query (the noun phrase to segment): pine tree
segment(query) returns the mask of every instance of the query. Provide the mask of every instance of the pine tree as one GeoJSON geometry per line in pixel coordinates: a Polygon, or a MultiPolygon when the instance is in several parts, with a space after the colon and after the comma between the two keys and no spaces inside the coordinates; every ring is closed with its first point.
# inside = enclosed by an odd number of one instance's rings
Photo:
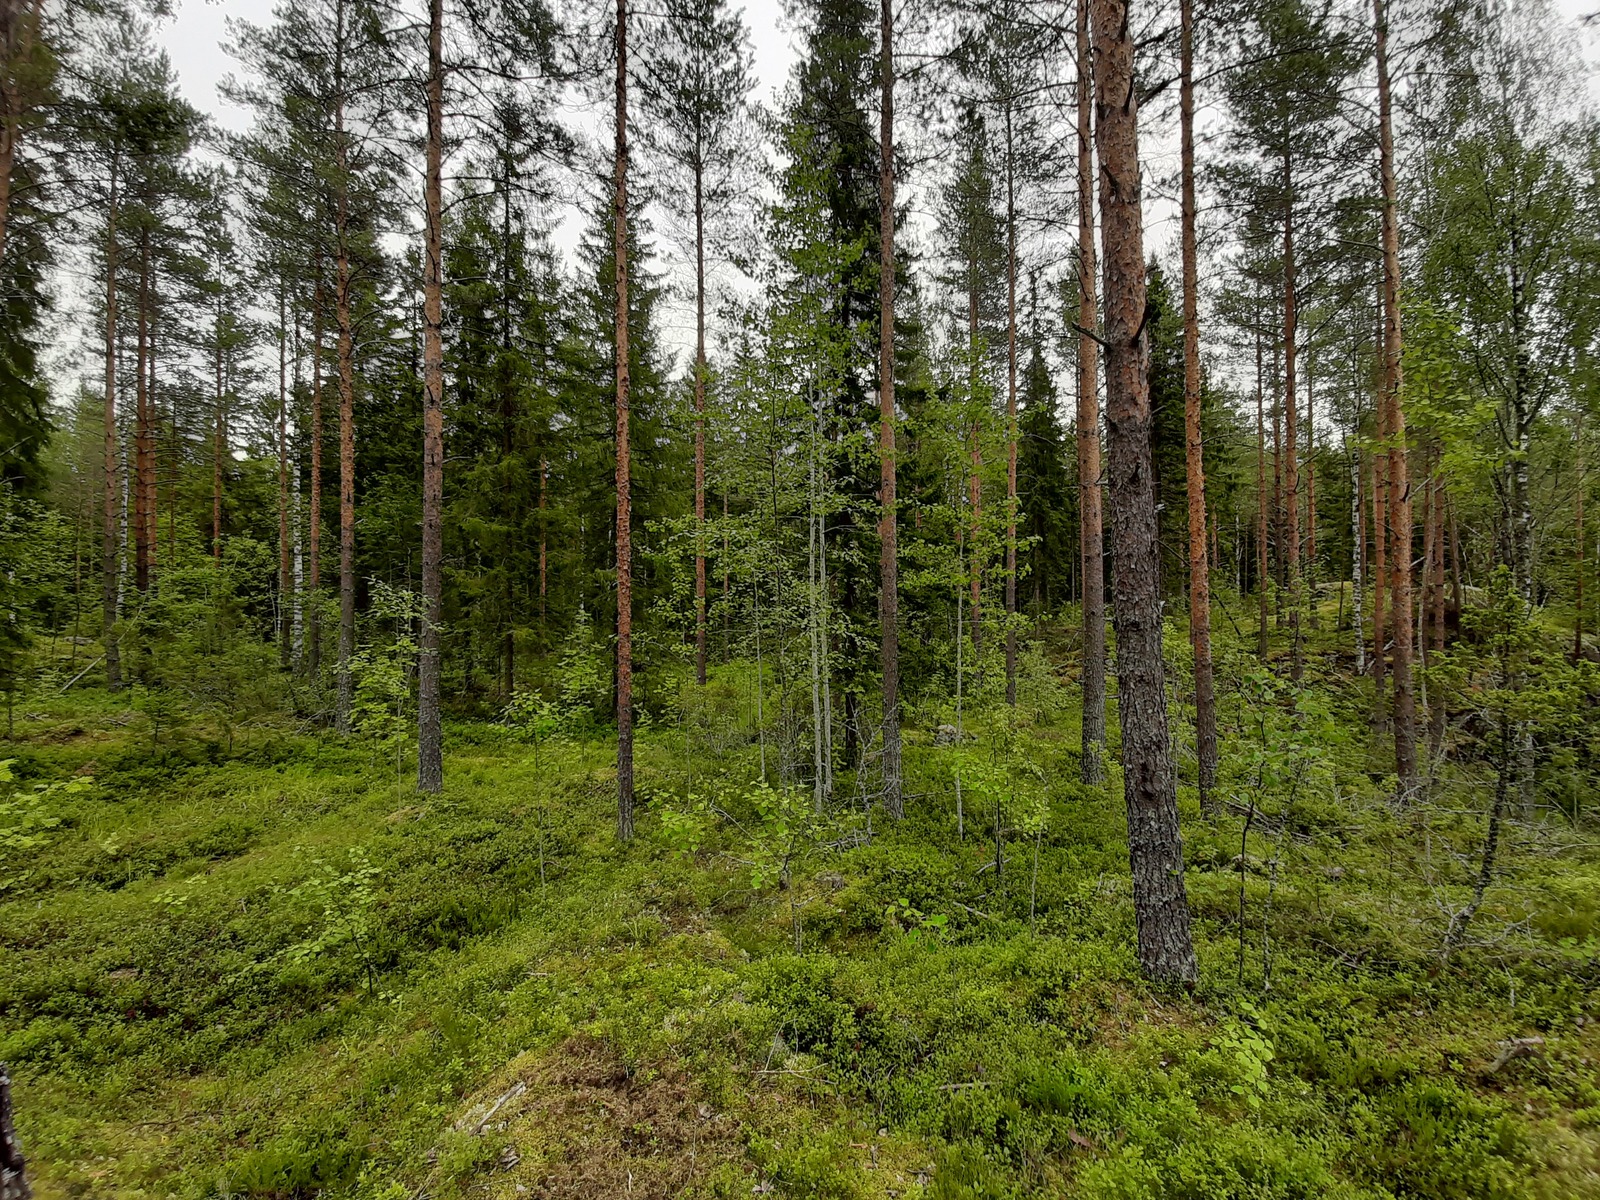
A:
{"type": "Polygon", "coordinates": [[[1124,0],[1094,0],[1092,8],[1096,148],[1099,166],[1104,248],[1105,330],[1110,489],[1115,545],[1113,568],[1119,712],[1140,967],[1153,980],[1192,986],[1197,977],[1185,889],[1163,674],[1156,518],[1150,449],[1150,407],[1141,202],[1133,34],[1124,0]]]}
{"type": "Polygon", "coordinates": [[[695,665],[697,682],[705,683],[707,651],[707,601],[705,540],[706,396],[709,371],[706,344],[707,254],[739,193],[740,167],[751,150],[751,129],[746,106],[753,83],[748,35],[742,13],[729,11],[725,0],[669,0],[659,38],[645,49],[651,65],[640,97],[651,120],[647,127],[648,142],[691,181],[687,194],[669,186],[660,195],[676,215],[692,225],[696,325],[693,376],[695,419],[695,665]]]}
{"type": "Polygon", "coordinates": [[[1077,190],[1078,214],[1077,237],[1078,327],[1076,435],[1079,499],[1083,629],[1081,778],[1086,785],[1104,782],[1106,741],[1106,658],[1099,401],[1094,202],[1094,145],[1091,135],[1092,82],[1090,0],[1076,0],[1077,74],[1076,78],[1077,190]]]}
{"type": "Polygon", "coordinates": [[[1199,343],[1197,226],[1194,133],[1194,0],[1180,0],[1181,46],[1180,52],[1181,230],[1186,486],[1188,509],[1188,547],[1190,639],[1194,657],[1198,788],[1202,809],[1209,809],[1216,778],[1218,749],[1210,631],[1209,563],[1206,540],[1207,518],[1204,449],[1201,421],[1201,371],[1199,343]]]}

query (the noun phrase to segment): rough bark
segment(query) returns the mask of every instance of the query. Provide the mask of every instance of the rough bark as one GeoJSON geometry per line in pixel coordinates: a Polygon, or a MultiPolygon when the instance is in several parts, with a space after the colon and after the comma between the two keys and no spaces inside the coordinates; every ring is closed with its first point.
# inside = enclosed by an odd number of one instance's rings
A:
{"type": "MultiPolygon", "coordinates": [[[[982,467],[981,437],[983,432],[981,422],[975,415],[969,429],[970,468],[968,477],[969,493],[970,533],[972,546],[971,569],[969,580],[970,627],[974,651],[974,664],[980,680],[982,676],[982,624],[981,613],[984,558],[980,548],[983,544],[982,531],[982,517],[983,505],[981,471],[982,467]]],[[[975,403],[976,389],[975,384],[972,393],[975,403]]]]}
{"type": "Polygon", "coordinates": [[[220,565],[222,534],[222,505],[226,432],[224,360],[224,326],[223,297],[219,288],[217,311],[215,315],[214,380],[214,420],[212,456],[213,477],[212,482],[212,552],[214,564],[220,565]]]}
{"type": "Polygon", "coordinates": [[[141,230],[139,238],[139,276],[136,321],[134,465],[133,480],[134,520],[135,588],[142,594],[149,589],[153,548],[154,502],[154,435],[148,371],[149,346],[150,278],[151,271],[148,230],[141,230]]]}
{"type": "Polygon", "coordinates": [[[880,599],[881,666],[883,697],[883,781],[885,806],[893,819],[903,816],[899,695],[897,545],[894,344],[895,236],[893,1],[880,0],[880,166],[879,189],[880,246],[879,380],[880,524],[880,599]]]}
{"type": "MultiPolygon", "coordinates": [[[[1432,518],[1432,551],[1429,572],[1429,587],[1425,605],[1429,614],[1426,646],[1433,651],[1442,651],[1444,647],[1444,487],[1437,461],[1432,486],[1431,510],[1432,518]]],[[[1433,698],[1428,710],[1428,760],[1435,771],[1442,751],[1447,714],[1447,697],[1441,688],[1433,698]]]]}
{"type": "Polygon", "coordinates": [[[1088,0],[1076,0],[1078,187],[1078,281],[1079,285],[1076,444],[1079,488],[1081,583],[1083,631],[1081,781],[1096,785],[1105,779],[1106,719],[1106,655],[1102,507],[1098,385],[1098,344],[1093,333],[1097,322],[1093,147],[1091,137],[1091,55],[1088,0]]]}
{"type": "Polygon", "coordinates": [[[1258,325],[1256,332],[1256,385],[1258,476],[1257,481],[1257,527],[1256,532],[1258,613],[1257,656],[1265,662],[1269,652],[1269,610],[1271,587],[1269,552],[1269,522],[1265,423],[1264,360],[1261,333],[1258,325]]]}
{"type": "Polygon", "coordinates": [[[292,549],[289,513],[289,477],[287,323],[286,285],[280,278],[279,290],[278,371],[278,400],[276,416],[278,557],[278,632],[280,669],[287,670],[291,667],[292,642],[291,599],[293,594],[292,549]]]}
{"type": "Polygon", "coordinates": [[[1015,159],[1012,103],[1008,94],[1005,113],[1007,212],[1007,272],[1008,304],[1007,351],[1008,355],[1007,418],[1007,522],[1005,604],[1006,622],[1005,646],[1006,702],[1014,707],[1016,701],[1017,642],[1015,624],[1016,600],[1018,481],[1017,346],[1017,222],[1015,192],[1015,159]]]}
{"type": "Polygon", "coordinates": [[[1390,550],[1394,645],[1393,674],[1395,760],[1401,801],[1414,796],[1418,785],[1415,703],[1412,674],[1412,587],[1411,580],[1412,520],[1406,444],[1406,423],[1400,391],[1402,335],[1399,298],[1400,274],[1397,193],[1387,51],[1387,23],[1384,0],[1374,0],[1382,207],[1383,304],[1384,314],[1383,395],[1388,412],[1390,550]]]}
{"type": "Polygon", "coordinates": [[[1349,453],[1350,463],[1352,541],[1351,562],[1352,625],[1357,675],[1364,675],[1366,670],[1366,650],[1363,608],[1365,541],[1363,483],[1358,435],[1353,439],[1349,453]]]}
{"type": "Polygon", "coordinates": [[[348,241],[349,229],[348,160],[344,129],[344,107],[342,97],[336,105],[337,186],[335,311],[338,343],[339,401],[340,615],[337,672],[336,727],[341,734],[350,732],[353,701],[352,659],[355,641],[355,495],[354,358],[352,306],[352,271],[348,241]]]}
{"type": "Polygon", "coordinates": [[[325,298],[320,248],[315,259],[315,269],[311,393],[310,488],[308,541],[310,605],[308,639],[307,672],[315,690],[320,687],[321,655],[321,568],[323,418],[322,391],[323,322],[325,298]]]}
{"type": "Polygon", "coordinates": [[[1205,475],[1201,418],[1201,378],[1198,321],[1198,269],[1195,179],[1193,50],[1194,28],[1192,0],[1180,0],[1181,239],[1184,339],[1184,372],[1186,481],[1188,512],[1190,632],[1194,663],[1199,802],[1203,810],[1209,810],[1211,793],[1215,784],[1218,752],[1210,625],[1209,561],[1206,537],[1205,475]]]}
{"type": "Polygon", "coordinates": [[[704,164],[699,154],[694,157],[694,212],[696,268],[696,345],[694,397],[695,415],[694,472],[696,536],[695,550],[696,606],[696,680],[703,685],[706,681],[707,649],[707,584],[705,545],[705,413],[707,365],[706,346],[705,296],[704,164]]]}
{"type": "Polygon", "coordinates": [[[422,529],[422,616],[419,647],[418,758],[418,791],[435,794],[442,791],[441,659],[443,470],[444,466],[442,304],[442,161],[444,70],[442,56],[443,0],[429,0],[426,152],[424,191],[425,227],[424,231],[422,529]]]}
{"type": "Polygon", "coordinates": [[[1306,368],[1305,443],[1304,469],[1306,486],[1304,579],[1305,609],[1309,629],[1314,632],[1319,628],[1317,589],[1318,582],[1316,540],[1317,527],[1315,429],[1312,364],[1308,356],[1306,368]]]}
{"type": "Polygon", "coordinates": [[[119,155],[115,150],[112,156],[106,239],[105,345],[105,382],[103,439],[102,619],[102,638],[104,645],[108,687],[116,691],[122,685],[117,631],[119,587],[119,552],[118,519],[119,490],[118,469],[120,456],[116,408],[117,367],[117,275],[119,248],[117,235],[119,155]]]}
{"type": "Polygon", "coordinates": [[[1282,628],[1284,616],[1283,599],[1287,588],[1286,521],[1283,480],[1283,400],[1281,386],[1279,348],[1276,342],[1273,347],[1272,375],[1274,394],[1271,410],[1272,428],[1273,494],[1272,520],[1274,588],[1274,618],[1278,627],[1282,628]]]}
{"type": "Polygon", "coordinates": [[[542,650],[548,647],[548,639],[546,633],[546,614],[548,571],[547,540],[547,485],[548,461],[541,457],[539,468],[539,489],[538,502],[540,535],[538,556],[540,645],[542,650]]]}
{"type": "Polygon", "coordinates": [[[24,120],[35,99],[29,75],[34,66],[34,53],[42,11],[42,0],[0,0],[0,262],[6,249],[13,176],[24,120]]]}
{"type": "Polygon", "coordinates": [[[1284,546],[1287,578],[1287,600],[1291,646],[1290,679],[1299,683],[1303,673],[1303,652],[1301,622],[1302,593],[1300,539],[1301,532],[1298,457],[1297,355],[1298,345],[1297,278],[1294,249],[1293,183],[1291,160],[1285,153],[1283,165],[1284,212],[1283,227],[1284,304],[1283,311],[1284,363],[1284,433],[1283,490],[1285,510],[1284,546]]]}
{"type": "Polygon", "coordinates": [[[1575,440],[1577,445],[1577,476],[1575,506],[1575,611],[1572,660],[1575,664],[1581,660],[1583,651],[1585,548],[1584,517],[1585,463],[1582,422],[1582,410],[1578,414],[1575,440]]]}
{"type": "Polygon", "coordinates": [[[1152,981],[1192,986],[1198,977],[1185,890],[1162,661],[1158,534],[1155,508],[1148,365],[1149,361],[1133,39],[1126,0],[1094,0],[1092,8],[1095,117],[1102,219],[1109,472],[1114,538],[1114,613],[1125,797],[1140,966],[1152,981]]]}
{"type": "Polygon", "coordinates": [[[634,835],[634,739],[632,701],[632,614],[631,525],[629,327],[629,286],[627,244],[627,180],[628,158],[627,125],[627,0],[617,0],[615,35],[615,131],[613,209],[615,276],[615,441],[617,609],[616,710],[618,729],[617,775],[618,793],[617,836],[624,842],[634,835]]]}
{"type": "Polygon", "coordinates": [[[6,1065],[0,1062],[0,1200],[31,1200],[32,1194],[26,1175],[26,1164],[14,1126],[11,1080],[6,1065]]]}
{"type": "Polygon", "coordinates": [[[1373,531],[1372,560],[1374,567],[1373,640],[1374,703],[1373,716],[1374,730],[1381,734],[1388,726],[1386,694],[1387,648],[1386,614],[1389,572],[1387,550],[1387,455],[1382,449],[1382,444],[1387,435],[1387,409],[1380,392],[1375,412],[1379,445],[1372,457],[1373,531]]]}

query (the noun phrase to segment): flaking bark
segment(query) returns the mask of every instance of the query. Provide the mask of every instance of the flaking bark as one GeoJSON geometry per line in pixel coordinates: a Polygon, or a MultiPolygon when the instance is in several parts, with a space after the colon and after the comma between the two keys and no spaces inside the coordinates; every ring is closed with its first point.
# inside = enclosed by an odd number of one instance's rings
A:
{"type": "Polygon", "coordinates": [[[1155,508],[1148,371],[1149,359],[1133,39],[1126,0],[1093,0],[1092,13],[1096,145],[1098,153],[1103,239],[1108,446],[1114,544],[1113,581],[1122,759],[1140,968],[1157,982],[1191,986],[1198,980],[1184,881],[1162,655],[1158,533],[1155,508]]]}

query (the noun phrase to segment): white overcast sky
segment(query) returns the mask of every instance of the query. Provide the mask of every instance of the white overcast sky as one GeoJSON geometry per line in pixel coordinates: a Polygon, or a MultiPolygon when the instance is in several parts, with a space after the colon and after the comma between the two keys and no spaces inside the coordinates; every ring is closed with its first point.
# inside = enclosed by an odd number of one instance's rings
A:
{"type": "MultiPolygon", "coordinates": [[[[243,131],[249,114],[225,102],[217,87],[236,67],[222,48],[230,17],[265,25],[271,19],[273,0],[173,0],[174,15],[159,26],[156,39],[167,50],[185,97],[227,129],[243,131]]],[[[783,14],[780,0],[745,0],[745,15],[751,30],[758,99],[768,101],[785,84],[796,56],[793,31],[783,14]]],[[[1166,257],[1175,252],[1176,230],[1174,206],[1147,190],[1147,248],[1166,257]]],[[[1143,149],[1156,176],[1175,168],[1175,137],[1166,130],[1150,130],[1143,149]]],[[[667,339],[686,347],[691,339],[687,307],[670,303],[660,315],[667,339]]],[[[1591,101],[1600,101],[1600,73],[1596,73],[1593,31],[1573,32],[1584,41],[1591,101]]],[[[1558,13],[1571,20],[1600,10],[1600,0],[1552,0],[1558,13]]],[[[557,245],[570,252],[580,234],[583,215],[573,210],[556,233],[557,245]]],[[[593,122],[578,120],[598,135],[604,134],[605,112],[596,111],[593,122]]],[[[914,214],[909,235],[925,232],[926,212],[914,214]]],[[[658,238],[657,249],[671,257],[671,247],[658,238]]]]}

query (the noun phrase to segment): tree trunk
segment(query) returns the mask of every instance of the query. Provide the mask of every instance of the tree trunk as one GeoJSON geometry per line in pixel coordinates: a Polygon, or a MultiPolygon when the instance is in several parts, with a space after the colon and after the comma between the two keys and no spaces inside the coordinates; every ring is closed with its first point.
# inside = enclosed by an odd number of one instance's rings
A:
{"type": "Polygon", "coordinates": [[[1583,591],[1585,564],[1584,504],[1585,476],[1585,459],[1583,439],[1582,410],[1577,415],[1575,439],[1577,447],[1577,476],[1575,506],[1575,610],[1572,660],[1574,665],[1582,659],[1584,630],[1583,591]]]}
{"type": "MultiPolygon", "coordinates": [[[[982,526],[982,480],[981,422],[975,413],[969,429],[970,438],[969,507],[970,512],[972,551],[969,584],[970,623],[974,652],[974,665],[980,681],[983,673],[981,605],[984,564],[982,526]]],[[[973,403],[976,404],[976,385],[972,391],[973,403]]]]}
{"type": "Polygon", "coordinates": [[[880,612],[884,734],[883,767],[885,805],[891,817],[898,820],[903,814],[901,779],[901,739],[899,706],[897,525],[896,494],[894,303],[895,285],[894,69],[892,0],[880,0],[880,176],[879,180],[880,252],[880,352],[879,375],[880,428],[880,612]]]}
{"type": "Polygon", "coordinates": [[[1380,390],[1375,409],[1379,447],[1373,456],[1372,468],[1373,522],[1372,561],[1374,565],[1373,644],[1374,698],[1373,723],[1375,732],[1380,734],[1389,726],[1386,698],[1387,643],[1386,612],[1389,570],[1387,550],[1387,469],[1388,457],[1382,446],[1387,437],[1387,408],[1380,390]]]}
{"type": "Polygon", "coordinates": [[[278,400],[276,418],[276,446],[278,461],[277,513],[279,562],[278,579],[278,623],[280,668],[288,671],[292,662],[292,632],[291,615],[293,588],[291,535],[289,517],[289,473],[286,284],[280,276],[279,286],[278,375],[278,400]]]}
{"type": "Polygon", "coordinates": [[[1215,784],[1218,751],[1210,627],[1209,561],[1206,537],[1205,475],[1201,418],[1201,371],[1198,324],[1197,222],[1195,186],[1193,49],[1194,29],[1192,0],[1180,0],[1181,44],[1180,122],[1181,126],[1181,244],[1183,289],[1186,480],[1188,512],[1190,631],[1194,662],[1199,801],[1203,812],[1211,808],[1211,792],[1215,784]]]}
{"type": "Polygon", "coordinates": [[[335,107],[338,167],[336,291],[339,385],[340,538],[340,619],[337,672],[336,728],[342,733],[350,733],[353,702],[352,662],[355,640],[355,486],[354,357],[352,310],[352,275],[348,242],[349,225],[348,166],[343,121],[344,108],[342,96],[335,107]]]}
{"type": "Polygon", "coordinates": [[[547,483],[548,461],[541,457],[539,468],[539,489],[538,502],[540,535],[538,556],[540,645],[541,651],[548,648],[546,625],[547,580],[547,483]]]}
{"type": "Polygon", "coordinates": [[[1300,542],[1300,514],[1297,427],[1297,339],[1298,335],[1297,286],[1293,233],[1293,182],[1291,160],[1286,152],[1283,163],[1284,366],[1284,481],[1285,527],[1284,543],[1287,571],[1287,599],[1291,645],[1291,680],[1298,683],[1303,675],[1303,652],[1301,622],[1302,592],[1300,542]]]}
{"type": "Polygon", "coordinates": [[[42,0],[0,0],[0,262],[3,262],[6,248],[13,173],[24,120],[31,105],[27,87],[27,74],[33,63],[33,54],[42,12],[42,0]]]}
{"type": "Polygon", "coordinates": [[[1351,563],[1352,625],[1357,676],[1364,675],[1366,670],[1366,649],[1363,610],[1363,602],[1365,539],[1363,489],[1359,443],[1359,428],[1351,439],[1350,463],[1352,542],[1351,563]]]}
{"type": "Polygon", "coordinates": [[[1099,784],[1105,779],[1106,723],[1106,654],[1102,507],[1098,385],[1098,346],[1093,332],[1097,324],[1093,146],[1091,138],[1091,54],[1088,0],[1076,0],[1078,191],[1078,280],[1079,286],[1076,439],[1080,518],[1081,603],[1083,624],[1081,780],[1087,784],[1099,784]]]}
{"type": "Polygon", "coordinates": [[[226,438],[225,407],[223,290],[219,285],[218,306],[215,319],[214,398],[212,529],[212,552],[214,564],[220,566],[222,535],[222,503],[226,438]]]}
{"type": "Polygon", "coordinates": [[[104,401],[102,575],[102,640],[104,644],[108,687],[114,690],[122,687],[117,629],[119,590],[119,489],[118,470],[120,455],[116,407],[117,367],[117,285],[118,243],[117,238],[119,153],[114,149],[112,159],[106,240],[105,349],[105,396],[104,401]]]}
{"type": "Polygon", "coordinates": [[[1016,601],[1018,478],[1017,351],[1017,223],[1015,193],[1015,162],[1012,102],[1008,93],[1005,112],[1007,215],[1008,354],[1007,427],[1007,524],[1005,601],[1006,623],[1005,646],[1006,670],[1006,702],[1014,707],[1016,701],[1017,646],[1015,625],[1016,601]]]}
{"type": "MultiPolygon", "coordinates": [[[[500,190],[501,210],[500,255],[500,326],[501,452],[505,461],[510,461],[516,446],[516,404],[510,356],[512,349],[511,317],[512,229],[511,213],[513,192],[512,157],[508,134],[501,144],[502,181],[500,190]]],[[[501,696],[508,703],[515,694],[516,668],[516,642],[514,629],[515,573],[509,569],[502,569],[502,607],[500,615],[501,637],[501,696]]],[[[519,490],[512,498],[511,528],[521,527],[522,497],[519,490]]],[[[507,538],[506,553],[508,563],[514,554],[516,537],[514,533],[507,538]]]]}
{"type": "MultiPolygon", "coordinates": [[[[1436,468],[1432,496],[1433,538],[1432,564],[1430,570],[1430,589],[1427,602],[1430,618],[1429,643],[1434,651],[1442,651],[1444,647],[1444,506],[1445,500],[1442,473],[1436,468]]],[[[1447,715],[1446,693],[1441,688],[1429,708],[1429,760],[1435,772],[1442,752],[1447,715]]]]}
{"type": "Polygon", "coordinates": [[[1392,569],[1391,576],[1394,639],[1394,728],[1396,765],[1401,802],[1411,799],[1417,790],[1416,718],[1412,676],[1412,597],[1411,574],[1412,534],[1411,502],[1406,451],[1406,423],[1400,394],[1402,333],[1399,302],[1400,274],[1397,195],[1387,53],[1387,22],[1384,0],[1374,0],[1380,139],[1380,173],[1383,202],[1382,223],[1384,332],[1383,393],[1389,416],[1389,473],[1392,569]]]}
{"type": "Polygon", "coordinates": [[[615,142],[613,212],[615,272],[616,494],[617,637],[616,658],[616,709],[618,729],[617,777],[618,789],[617,837],[626,843],[634,835],[634,781],[632,687],[631,469],[629,434],[630,399],[629,344],[629,285],[627,248],[627,0],[617,0],[615,42],[615,142]]]}
{"type": "Polygon", "coordinates": [[[1306,551],[1304,561],[1305,608],[1309,630],[1315,632],[1319,629],[1317,594],[1318,579],[1316,541],[1317,529],[1315,431],[1312,360],[1308,354],[1306,369],[1305,450],[1306,508],[1306,551]]]}
{"type": "Polygon", "coordinates": [[[311,595],[309,618],[307,672],[314,690],[320,689],[321,651],[321,566],[323,417],[322,396],[322,368],[324,292],[320,246],[315,258],[315,269],[311,394],[310,483],[308,548],[309,560],[309,587],[311,595]]]}
{"type": "Polygon", "coordinates": [[[1269,614],[1271,587],[1269,552],[1269,514],[1268,505],[1264,386],[1264,358],[1258,308],[1255,336],[1258,474],[1257,485],[1257,565],[1258,621],[1257,648],[1258,656],[1264,663],[1269,655],[1269,614]]]}
{"type": "Polygon", "coordinates": [[[704,194],[703,166],[697,154],[694,172],[694,206],[696,269],[695,439],[694,454],[696,539],[695,544],[696,608],[696,681],[703,686],[706,681],[707,647],[707,584],[705,546],[705,414],[707,361],[706,350],[704,194]]]}
{"type": "Polygon", "coordinates": [[[444,460],[443,401],[444,375],[442,333],[442,166],[444,70],[442,56],[443,0],[429,0],[426,156],[423,336],[422,593],[418,710],[418,791],[434,795],[442,791],[441,657],[440,630],[442,619],[442,525],[444,460]]]}
{"type": "Polygon", "coordinates": [[[1105,328],[1110,480],[1114,539],[1114,612],[1125,794],[1140,966],[1153,981],[1191,986],[1198,980],[1186,897],[1163,673],[1158,531],[1154,498],[1145,283],[1133,39],[1125,0],[1094,0],[1092,11],[1096,127],[1104,256],[1105,328]]]}
{"type": "Polygon", "coordinates": [[[148,230],[140,230],[139,261],[140,269],[136,334],[136,363],[134,461],[134,509],[135,587],[142,594],[148,591],[150,581],[154,518],[154,437],[148,374],[150,295],[150,259],[148,230]]]}
{"type": "Polygon", "coordinates": [[[32,1194],[26,1175],[26,1164],[14,1127],[11,1082],[7,1067],[0,1062],[0,1200],[31,1200],[32,1194]]]}

